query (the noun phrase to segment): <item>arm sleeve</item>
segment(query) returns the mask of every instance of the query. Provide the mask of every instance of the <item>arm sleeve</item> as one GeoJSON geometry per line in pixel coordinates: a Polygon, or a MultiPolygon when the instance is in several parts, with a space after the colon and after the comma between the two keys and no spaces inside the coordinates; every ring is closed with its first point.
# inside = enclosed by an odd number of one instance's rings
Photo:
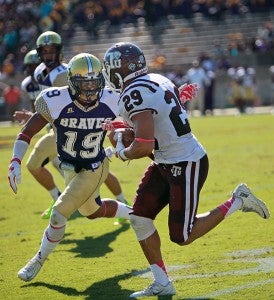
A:
{"type": "Polygon", "coordinates": [[[36,98],[35,103],[35,108],[36,112],[37,112],[43,116],[49,123],[53,123],[54,120],[53,119],[51,116],[50,111],[45,100],[44,99],[41,95],[41,94],[36,98]]]}

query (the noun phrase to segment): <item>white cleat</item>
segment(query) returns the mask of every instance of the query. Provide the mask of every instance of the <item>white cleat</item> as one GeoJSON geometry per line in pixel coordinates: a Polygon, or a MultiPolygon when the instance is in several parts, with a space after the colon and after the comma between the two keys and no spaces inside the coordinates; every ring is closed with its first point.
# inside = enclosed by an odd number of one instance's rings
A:
{"type": "Polygon", "coordinates": [[[171,281],[169,281],[169,283],[165,286],[161,285],[160,283],[154,282],[147,288],[144,290],[132,293],[130,296],[130,298],[138,298],[151,296],[170,295],[175,295],[176,293],[176,291],[171,281]]]}
{"type": "Polygon", "coordinates": [[[235,197],[240,198],[243,202],[243,204],[241,210],[244,212],[254,212],[258,214],[260,216],[265,219],[269,219],[270,215],[269,211],[265,203],[253,195],[249,188],[248,188],[246,184],[242,183],[236,187],[236,188],[232,194],[235,197]]]}
{"type": "Polygon", "coordinates": [[[36,277],[36,276],[40,270],[42,266],[42,264],[37,259],[33,258],[21,269],[20,269],[18,273],[18,277],[24,281],[31,281],[32,279],[36,277]]]}

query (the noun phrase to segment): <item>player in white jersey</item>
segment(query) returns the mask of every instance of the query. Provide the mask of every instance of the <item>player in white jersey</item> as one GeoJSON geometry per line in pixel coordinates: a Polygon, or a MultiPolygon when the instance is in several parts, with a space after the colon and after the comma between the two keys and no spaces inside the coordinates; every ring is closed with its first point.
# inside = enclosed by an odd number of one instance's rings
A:
{"type": "Polygon", "coordinates": [[[84,216],[90,219],[101,217],[118,217],[129,219],[130,206],[115,200],[100,198],[100,187],[107,178],[109,171],[109,161],[106,155],[103,145],[106,133],[102,128],[102,123],[115,119],[118,113],[117,94],[104,87],[104,79],[102,73],[102,64],[95,56],[85,53],[81,53],[72,58],[68,65],[68,80],[69,86],[48,88],[42,91],[35,102],[36,113],[31,117],[18,136],[15,142],[13,155],[9,170],[9,179],[10,185],[14,192],[17,193],[17,183],[20,183],[21,173],[20,164],[28,148],[31,138],[49,123],[53,126],[56,136],[58,155],[64,175],[66,188],[54,204],[50,218],[49,226],[45,230],[40,248],[32,259],[18,273],[18,277],[25,281],[31,281],[37,274],[46,259],[63,238],[67,221],[73,213],[77,210],[84,216]]]}
{"type": "MultiPolygon", "coordinates": [[[[117,43],[107,50],[104,57],[104,68],[103,73],[109,86],[121,92],[119,103],[119,113],[122,118],[133,127],[135,135],[133,142],[127,147],[123,146],[122,139],[119,132],[115,150],[117,157],[124,161],[146,157],[154,153],[154,161],[148,166],[137,190],[133,207],[133,211],[130,215],[131,224],[152,271],[155,280],[148,288],[130,295],[130,297],[135,298],[150,296],[171,295],[175,294],[175,289],[167,273],[163,260],[160,248],[161,243],[159,235],[153,221],[162,209],[168,205],[169,209],[168,223],[170,239],[179,245],[187,245],[211,230],[232,213],[238,210],[256,212],[263,218],[269,218],[269,212],[265,204],[254,196],[245,184],[238,185],[229,200],[205,214],[197,214],[200,192],[207,177],[209,164],[206,152],[192,132],[186,112],[180,101],[178,88],[167,78],[158,74],[149,74],[143,52],[139,47],[131,43],[117,43]]],[[[112,143],[115,143],[113,131],[110,136],[112,143]]]]}
{"type": "Polygon", "coordinates": [[[32,50],[28,52],[27,53],[24,58],[24,71],[27,75],[24,79],[21,84],[21,90],[25,92],[27,94],[30,101],[32,112],[36,111],[35,110],[34,106],[34,102],[40,91],[39,86],[37,82],[34,78],[34,72],[36,68],[41,62],[36,50],[32,50]]]}
{"type": "MultiPolygon", "coordinates": [[[[34,78],[39,86],[39,90],[53,86],[63,86],[67,84],[67,65],[62,62],[62,39],[58,33],[51,31],[46,31],[37,38],[36,45],[36,49],[41,62],[34,71],[34,78]]],[[[33,176],[50,194],[52,198],[52,202],[49,208],[42,213],[42,218],[47,219],[49,218],[54,203],[61,193],[54,180],[53,176],[47,167],[47,165],[50,161],[60,173],[59,164],[60,163],[57,157],[57,152],[56,148],[55,135],[53,130],[50,128],[48,133],[41,137],[35,145],[33,150],[30,155],[26,165],[28,169],[33,176]]]]}

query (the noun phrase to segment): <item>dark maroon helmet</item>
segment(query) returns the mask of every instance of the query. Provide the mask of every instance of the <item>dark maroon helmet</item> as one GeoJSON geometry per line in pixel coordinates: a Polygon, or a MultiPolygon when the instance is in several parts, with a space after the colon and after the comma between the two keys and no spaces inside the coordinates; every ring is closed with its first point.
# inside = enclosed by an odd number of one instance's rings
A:
{"type": "Polygon", "coordinates": [[[127,43],[122,42],[114,45],[107,50],[104,57],[104,68],[103,73],[106,81],[109,86],[113,89],[117,90],[122,91],[124,86],[126,82],[135,78],[143,74],[146,74],[148,70],[146,63],[145,57],[142,51],[139,47],[132,43],[127,42],[127,43]]]}

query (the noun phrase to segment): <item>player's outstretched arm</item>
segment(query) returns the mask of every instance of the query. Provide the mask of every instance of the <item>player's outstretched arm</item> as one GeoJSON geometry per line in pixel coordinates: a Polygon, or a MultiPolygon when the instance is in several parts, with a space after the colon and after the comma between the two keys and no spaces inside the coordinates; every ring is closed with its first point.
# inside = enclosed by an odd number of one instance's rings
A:
{"type": "Polygon", "coordinates": [[[23,109],[19,111],[15,111],[14,115],[13,113],[13,118],[15,122],[17,122],[22,125],[23,125],[30,119],[33,114],[34,113],[25,109],[23,109]]]}
{"type": "Polygon", "coordinates": [[[8,178],[10,186],[14,193],[17,193],[17,184],[21,184],[21,162],[26,153],[30,143],[32,137],[42,129],[48,122],[47,120],[42,117],[42,115],[35,113],[28,121],[24,126],[14,142],[13,153],[10,163],[8,173],[8,178]]]}

